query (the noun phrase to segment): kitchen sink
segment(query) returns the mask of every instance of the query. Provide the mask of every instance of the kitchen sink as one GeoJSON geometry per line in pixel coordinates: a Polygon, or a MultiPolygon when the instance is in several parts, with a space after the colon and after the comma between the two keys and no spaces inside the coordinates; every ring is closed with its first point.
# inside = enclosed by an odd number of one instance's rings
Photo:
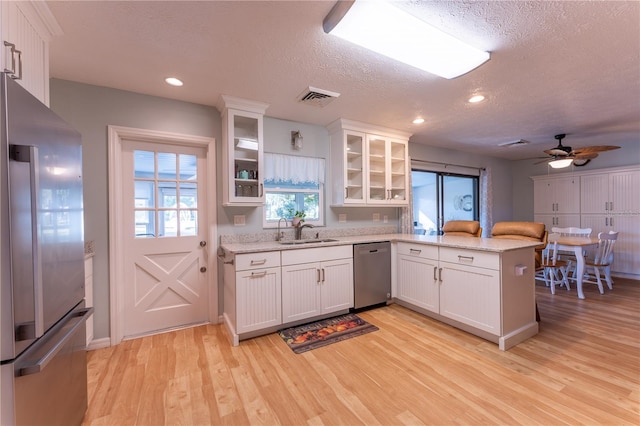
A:
{"type": "Polygon", "coordinates": [[[338,241],[334,239],[306,239],[302,240],[294,240],[280,241],[279,244],[286,245],[301,245],[315,243],[336,242],[334,241],[338,241]]]}

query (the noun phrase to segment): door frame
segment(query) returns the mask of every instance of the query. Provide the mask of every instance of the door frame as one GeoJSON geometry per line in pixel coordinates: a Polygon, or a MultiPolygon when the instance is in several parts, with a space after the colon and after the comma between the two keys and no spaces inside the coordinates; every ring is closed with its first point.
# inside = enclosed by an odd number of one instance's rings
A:
{"type": "Polygon", "coordinates": [[[206,152],[207,177],[205,176],[208,188],[206,205],[207,209],[207,217],[202,223],[208,231],[207,239],[208,247],[206,263],[210,281],[217,284],[209,287],[208,304],[208,320],[212,323],[219,323],[218,308],[218,274],[215,248],[217,239],[217,221],[216,202],[217,198],[216,173],[216,143],[214,138],[167,132],[108,125],[108,171],[109,193],[109,266],[110,322],[110,342],[111,346],[119,344],[124,336],[123,312],[124,308],[124,282],[123,235],[124,202],[117,193],[122,187],[123,183],[122,175],[123,171],[122,161],[123,140],[130,140],[163,144],[190,146],[204,148],[206,152]]]}

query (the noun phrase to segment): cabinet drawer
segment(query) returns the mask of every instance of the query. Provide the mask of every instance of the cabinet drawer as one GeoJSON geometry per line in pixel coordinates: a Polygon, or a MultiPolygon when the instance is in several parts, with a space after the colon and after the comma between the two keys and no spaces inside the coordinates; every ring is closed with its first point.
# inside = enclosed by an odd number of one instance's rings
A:
{"type": "Polygon", "coordinates": [[[421,258],[438,259],[438,248],[437,246],[417,244],[399,243],[397,245],[397,255],[406,255],[413,256],[421,258]]]}
{"type": "Polygon", "coordinates": [[[245,254],[239,254],[235,256],[236,267],[236,271],[256,269],[262,269],[280,266],[280,251],[274,251],[272,252],[265,252],[245,254]]]}
{"type": "Polygon", "coordinates": [[[498,253],[486,252],[481,251],[465,250],[454,248],[440,247],[440,261],[463,265],[471,266],[490,269],[499,270],[500,262],[500,258],[498,253]]]}
{"type": "Polygon", "coordinates": [[[337,246],[289,250],[282,251],[282,266],[309,263],[338,259],[353,258],[353,245],[344,245],[342,246],[337,246]]]}

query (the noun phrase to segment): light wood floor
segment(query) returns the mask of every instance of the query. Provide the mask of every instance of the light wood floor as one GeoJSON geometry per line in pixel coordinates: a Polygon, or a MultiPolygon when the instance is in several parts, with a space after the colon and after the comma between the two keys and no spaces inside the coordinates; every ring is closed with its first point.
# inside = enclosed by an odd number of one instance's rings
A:
{"type": "Polygon", "coordinates": [[[568,293],[560,288],[554,297],[542,286],[537,287],[537,300],[542,319],[540,334],[503,353],[495,345],[395,305],[358,314],[379,327],[377,331],[296,356],[276,334],[241,342],[239,347],[230,347],[222,325],[210,325],[138,339],[89,353],[89,407],[85,419],[85,425],[199,425],[218,424],[309,425],[528,424],[584,424],[603,425],[640,424],[640,282],[617,278],[613,289],[600,296],[595,286],[585,287],[586,300],[577,300],[575,289],[568,293]]]}

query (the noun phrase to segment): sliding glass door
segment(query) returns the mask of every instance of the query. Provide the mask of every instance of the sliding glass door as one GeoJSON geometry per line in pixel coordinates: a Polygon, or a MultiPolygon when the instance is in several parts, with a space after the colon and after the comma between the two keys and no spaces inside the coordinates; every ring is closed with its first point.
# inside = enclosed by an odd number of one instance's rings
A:
{"type": "Polygon", "coordinates": [[[422,233],[423,230],[426,235],[440,235],[442,227],[447,220],[479,220],[478,196],[479,190],[479,176],[473,176],[417,170],[413,169],[411,174],[412,180],[414,226],[416,233],[422,233]]]}

